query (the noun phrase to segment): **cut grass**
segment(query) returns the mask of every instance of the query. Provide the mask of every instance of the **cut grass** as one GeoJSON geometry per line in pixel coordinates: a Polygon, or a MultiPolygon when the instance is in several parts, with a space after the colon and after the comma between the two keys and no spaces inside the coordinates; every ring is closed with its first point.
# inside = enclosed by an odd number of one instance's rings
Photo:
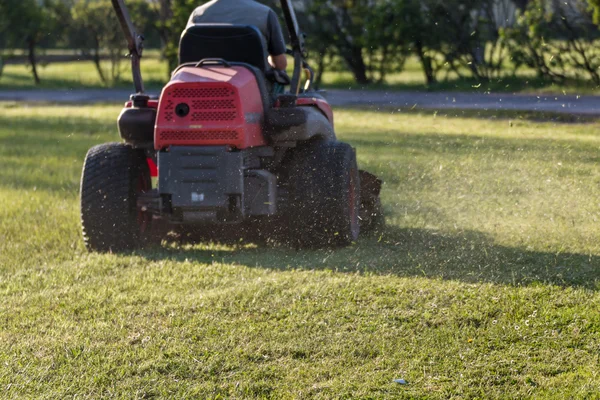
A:
{"type": "Polygon", "coordinates": [[[305,251],[240,244],[201,243],[196,245],[171,243],[130,254],[87,254],[79,233],[77,189],[83,157],[91,145],[117,139],[114,122],[119,107],[0,106],[0,339],[0,398],[62,398],[66,397],[263,398],[598,398],[600,334],[600,242],[600,167],[598,123],[566,124],[419,114],[396,114],[338,109],[336,120],[338,135],[357,147],[360,164],[384,179],[383,199],[389,224],[381,234],[364,238],[346,249],[305,251]],[[409,381],[405,386],[392,383],[397,377],[409,381]]]}

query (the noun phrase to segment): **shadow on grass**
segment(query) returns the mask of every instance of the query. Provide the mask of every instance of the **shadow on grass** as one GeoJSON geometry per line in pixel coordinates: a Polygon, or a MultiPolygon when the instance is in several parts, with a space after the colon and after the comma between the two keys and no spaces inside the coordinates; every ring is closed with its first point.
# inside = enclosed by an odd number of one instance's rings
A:
{"type": "Polygon", "coordinates": [[[564,287],[572,286],[598,290],[600,278],[600,257],[595,255],[542,252],[496,245],[489,237],[479,232],[467,231],[450,234],[424,229],[403,228],[388,226],[381,232],[362,238],[355,244],[347,248],[333,249],[297,250],[284,246],[252,245],[245,241],[216,241],[217,245],[208,247],[168,243],[166,247],[143,250],[138,254],[153,261],[166,259],[176,261],[191,260],[202,263],[220,262],[273,270],[329,270],[344,273],[354,273],[455,280],[470,283],[485,283],[521,286],[540,284],[550,284],[564,287]]]}

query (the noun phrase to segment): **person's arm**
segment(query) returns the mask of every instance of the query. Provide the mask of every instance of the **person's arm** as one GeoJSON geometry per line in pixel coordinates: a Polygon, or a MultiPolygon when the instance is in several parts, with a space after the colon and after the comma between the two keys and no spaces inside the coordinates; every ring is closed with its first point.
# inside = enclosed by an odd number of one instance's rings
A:
{"type": "Polygon", "coordinates": [[[269,33],[268,44],[269,62],[273,68],[285,71],[287,67],[286,49],[285,42],[280,24],[275,13],[271,10],[268,17],[267,25],[269,33]]]}
{"type": "Polygon", "coordinates": [[[287,59],[285,54],[280,54],[282,55],[274,56],[269,56],[268,59],[270,65],[274,68],[280,70],[285,71],[287,67],[287,59]]]}

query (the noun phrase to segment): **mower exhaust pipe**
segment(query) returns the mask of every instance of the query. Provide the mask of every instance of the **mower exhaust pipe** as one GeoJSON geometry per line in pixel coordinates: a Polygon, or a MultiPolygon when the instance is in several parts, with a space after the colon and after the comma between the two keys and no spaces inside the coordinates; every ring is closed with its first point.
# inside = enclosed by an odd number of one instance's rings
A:
{"type": "Polygon", "coordinates": [[[127,41],[129,53],[129,57],[131,58],[133,80],[136,92],[139,94],[144,92],[144,87],[140,67],[140,62],[143,50],[143,35],[136,33],[128,11],[124,2],[124,0],[111,0],[120,24],[127,41]]]}

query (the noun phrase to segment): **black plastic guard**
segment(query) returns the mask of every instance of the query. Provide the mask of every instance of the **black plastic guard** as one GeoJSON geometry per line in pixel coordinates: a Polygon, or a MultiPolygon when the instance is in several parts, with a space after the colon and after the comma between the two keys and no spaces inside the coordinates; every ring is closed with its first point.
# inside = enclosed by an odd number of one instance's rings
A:
{"type": "Polygon", "coordinates": [[[320,110],[315,107],[303,106],[296,107],[276,108],[267,111],[265,119],[265,132],[270,140],[275,144],[282,142],[295,142],[306,141],[317,137],[326,140],[336,140],[336,138],[333,127],[331,123],[320,110]]]}
{"type": "Polygon", "coordinates": [[[216,218],[219,211],[229,211],[232,207],[232,198],[241,206],[243,199],[243,155],[239,152],[229,152],[226,146],[203,147],[181,146],[173,146],[167,151],[161,151],[158,155],[158,165],[159,171],[158,190],[161,195],[170,195],[172,208],[176,211],[209,211],[209,213],[194,215],[198,216],[203,215],[209,219],[216,218]]]}
{"type": "Polygon", "coordinates": [[[239,222],[247,216],[272,215],[276,212],[276,177],[268,171],[257,169],[248,169],[248,159],[252,154],[248,151],[231,151],[225,146],[171,146],[168,151],[161,151],[158,155],[158,167],[159,171],[158,188],[159,195],[170,199],[170,206],[173,211],[172,220],[179,223],[222,222],[239,222]]]}
{"type": "Polygon", "coordinates": [[[154,143],[154,128],[157,112],[155,108],[124,108],[118,118],[118,127],[121,138],[127,143],[137,147],[148,147],[152,148],[154,143]]]}

